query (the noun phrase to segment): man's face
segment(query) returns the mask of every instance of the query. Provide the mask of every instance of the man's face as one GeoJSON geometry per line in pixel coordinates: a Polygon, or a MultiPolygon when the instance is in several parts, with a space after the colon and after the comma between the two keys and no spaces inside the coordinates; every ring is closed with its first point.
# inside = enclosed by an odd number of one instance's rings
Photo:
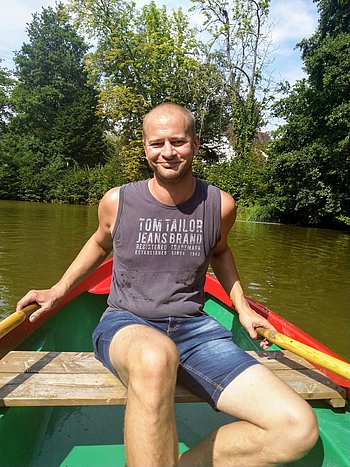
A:
{"type": "Polygon", "coordinates": [[[199,145],[199,139],[197,135],[194,138],[189,131],[187,117],[180,112],[175,110],[171,112],[168,111],[156,112],[148,117],[144,127],[144,149],[149,166],[154,173],[155,177],[165,182],[178,182],[186,175],[193,174],[191,169],[194,156],[198,153],[199,145]]]}

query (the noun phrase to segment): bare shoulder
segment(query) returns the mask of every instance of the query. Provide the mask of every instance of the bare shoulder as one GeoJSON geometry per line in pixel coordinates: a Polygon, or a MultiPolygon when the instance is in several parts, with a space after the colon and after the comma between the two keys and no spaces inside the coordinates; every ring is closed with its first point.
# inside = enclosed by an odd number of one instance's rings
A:
{"type": "Polygon", "coordinates": [[[106,192],[102,198],[99,204],[99,208],[105,209],[109,209],[110,208],[116,204],[117,204],[118,207],[119,199],[120,187],[115,187],[106,192]]]}
{"type": "Polygon", "coordinates": [[[106,192],[99,204],[98,214],[99,216],[100,222],[109,226],[110,226],[114,223],[118,209],[119,205],[119,199],[120,187],[115,187],[106,192]]]}
{"type": "Polygon", "coordinates": [[[224,251],[228,248],[227,243],[227,238],[232,227],[235,221],[236,215],[236,204],[233,198],[227,193],[221,190],[220,189],[221,203],[221,225],[220,229],[221,233],[221,237],[219,242],[215,248],[214,254],[219,254],[224,251]]]}
{"type": "Polygon", "coordinates": [[[119,201],[119,197],[120,189],[122,187],[117,186],[119,187],[115,187],[107,191],[104,195],[101,201],[112,202],[114,202],[119,201]]]}
{"type": "Polygon", "coordinates": [[[232,196],[228,194],[228,193],[221,190],[220,189],[221,199],[221,215],[222,221],[232,222],[232,225],[236,219],[237,207],[236,203],[232,196]]]}

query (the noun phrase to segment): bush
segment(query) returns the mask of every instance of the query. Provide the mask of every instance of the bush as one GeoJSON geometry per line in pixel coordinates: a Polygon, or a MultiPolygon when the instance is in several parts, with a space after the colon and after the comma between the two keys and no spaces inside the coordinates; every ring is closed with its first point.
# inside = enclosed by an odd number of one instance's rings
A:
{"type": "Polygon", "coordinates": [[[257,205],[245,206],[240,206],[239,204],[238,211],[238,216],[240,220],[243,220],[255,222],[281,223],[281,213],[278,208],[274,205],[261,205],[255,204],[257,205]]]}
{"type": "Polygon", "coordinates": [[[126,181],[121,170],[117,158],[111,160],[103,166],[99,166],[92,168],[75,168],[68,171],[64,175],[54,188],[51,201],[69,204],[97,204],[107,190],[114,187],[122,185],[126,181]]]}
{"type": "Polygon", "coordinates": [[[210,183],[229,193],[243,206],[255,205],[259,199],[263,198],[267,195],[268,189],[268,184],[265,178],[265,162],[252,156],[251,159],[243,159],[236,157],[228,161],[208,166],[204,173],[205,180],[210,183]]]}

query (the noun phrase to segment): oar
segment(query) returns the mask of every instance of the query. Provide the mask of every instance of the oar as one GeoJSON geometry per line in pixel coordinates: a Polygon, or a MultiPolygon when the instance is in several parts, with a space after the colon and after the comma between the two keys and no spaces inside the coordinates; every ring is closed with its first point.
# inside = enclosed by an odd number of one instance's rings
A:
{"type": "Polygon", "coordinates": [[[309,361],[329,370],[340,376],[350,380],[350,364],[334,357],[326,354],[309,346],[276,331],[275,332],[259,326],[256,330],[258,334],[264,337],[269,341],[304,358],[309,361]]]}
{"type": "Polygon", "coordinates": [[[35,303],[34,303],[27,306],[21,310],[13,313],[6,318],[0,322],[0,338],[1,338],[11,331],[20,324],[28,317],[34,312],[41,307],[35,303]]]}

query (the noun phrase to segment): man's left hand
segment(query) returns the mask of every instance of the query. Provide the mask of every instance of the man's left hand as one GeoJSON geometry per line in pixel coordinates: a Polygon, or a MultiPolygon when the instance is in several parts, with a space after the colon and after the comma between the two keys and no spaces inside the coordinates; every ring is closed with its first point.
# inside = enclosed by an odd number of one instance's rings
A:
{"type": "MultiPolygon", "coordinates": [[[[260,338],[256,330],[259,327],[263,327],[273,331],[277,331],[268,321],[268,320],[261,316],[257,313],[249,306],[248,302],[244,302],[246,303],[240,308],[239,313],[239,319],[241,324],[247,331],[252,339],[257,340],[260,338]]],[[[271,345],[266,339],[262,339],[260,343],[260,347],[265,350],[271,345]]]]}

